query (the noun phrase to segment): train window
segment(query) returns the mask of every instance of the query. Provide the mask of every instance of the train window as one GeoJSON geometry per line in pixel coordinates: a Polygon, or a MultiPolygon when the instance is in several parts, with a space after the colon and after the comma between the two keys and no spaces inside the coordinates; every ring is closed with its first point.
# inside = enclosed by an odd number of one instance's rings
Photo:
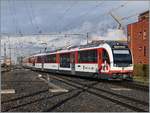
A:
{"type": "Polygon", "coordinates": [[[51,54],[53,55],[46,55],[44,59],[45,59],[45,63],[56,63],[56,54],[51,54]]]}
{"type": "Polygon", "coordinates": [[[116,54],[129,54],[129,51],[127,50],[113,50],[113,53],[116,54]]]}
{"type": "Polygon", "coordinates": [[[37,56],[35,56],[35,63],[37,63],[37,56]]]}
{"type": "Polygon", "coordinates": [[[79,51],[78,58],[78,62],[81,63],[96,63],[97,61],[97,50],[87,50],[83,51],[79,51]]]}
{"type": "Polygon", "coordinates": [[[31,56],[29,59],[29,63],[32,63],[33,62],[33,58],[31,56]]]}
{"type": "Polygon", "coordinates": [[[31,63],[31,61],[29,57],[28,59],[28,63],[31,63]]]}
{"type": "Polygon", "coordinates": [[[37,63],[41,63],[42,61],[42,57],[41,56],[37,56],[37,63]]]}
{"type": "Polygon", "coordinates": [[[113,50],[113,52],[114,64],[116,64],[116,66],[121,66],[119,67],[125,66],[129,66],[127,65],[132,64],[132,60],[131,53],[128,49],[124,50],[123,49],[121,50],[113,50]]]}
{"type": "Polygon", "coordinates": [[[56,63],[56,54],[52,55],[51,56],[51,63],[56,63]]]}
{"type": "Polygon", "coordinates": [[[47,63],[47,56],[43,56],[44,62],[45,63],[47,63]]]}
{"type": "Polygon", "coordinates": [[[66,68],[70,68],[70,53],[66,53],[64,54],[60,54],[60,67],[66,68]]]}
{"type": "Polygon", "coordinates": [[[33,57],[32,60],[32,65],[35,66],[35,57],[33,57]]]}

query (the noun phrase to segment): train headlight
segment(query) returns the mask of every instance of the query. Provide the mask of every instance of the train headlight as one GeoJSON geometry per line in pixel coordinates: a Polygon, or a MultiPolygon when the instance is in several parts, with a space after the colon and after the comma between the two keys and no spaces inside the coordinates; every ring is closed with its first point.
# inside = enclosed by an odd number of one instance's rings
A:
{"type": "Polygon", "coordinates": [[[130,64],[130,67],[134,66],[132,65],[134,64],[130,64]]]}

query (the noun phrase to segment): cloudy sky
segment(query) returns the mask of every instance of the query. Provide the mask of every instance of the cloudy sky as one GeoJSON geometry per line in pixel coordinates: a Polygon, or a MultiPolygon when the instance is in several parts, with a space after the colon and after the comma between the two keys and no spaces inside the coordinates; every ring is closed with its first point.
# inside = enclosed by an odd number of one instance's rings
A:
{"type": "MultiPolygon", "coordinates": [[[[103,20],[107,19],[107,23],[113,19],[106,13],[111,10],[114,9],[115,14],[121,17],[126,17],[148,10],[148,1],[99,1],[89,0],[85,1],[81,0],[49,0],[1,0],[1,32],[4,33],[10,33],[14,34],[18,33],[27,34],[36,34],[40,32],[45,33],[56,32],[62,32],[81,27],[85,24],[90,23],[96,25],[100,22],[104,21],[104,23],[106,22],[103,20]],[[121,5],[125,5],[122,8],[121,5]]],[[[136,17],[136,16],[123,21],[125,25],[126,24],[132,22],[136,17]]]]}
{"type": "MultiPolygon", "coordinates": [[[[85,39],[85,37],[81,35],[79,36],[68,36],[67,35],[68,39],[59,34],[69,33],[84,34],[88,32],[97,38],[98,37],[108,40],[116,35],[113,33],[118,33],[120,37],[125,37],[126,34],[124,34],[120,31],[116,31],[117,24],[108,12],[112,12],[117,18],[121,18],[128,17],[120,22],[125,28],[127,24],[137,21],[138,14],[145,11],[149,9],[149,1],[110,1],[86,0],[88,1],[80,0],[23,0],[1,0],[0,6],[1,10],[0,17],[1,23],[1,33],[5,34],[10,35],[10,39],[13,45],[21,44],[23,49],[29,48],[30,46],[34,47],[33,51],[39,50],[40,46],[39,47],[39,42],[46,41],[50,47],[62,44],[62,41],[56,39],[61,39],[66,41],[71,40],[70,43],[78,44],[84,40],[81,41],[81,38],[85,39]],[[48,33],[54,34],[58,34],[60,35],[44,35],[48,33]],[[41,34],[39,35],[33,35],[34,34],[41,34]],[[43,34],[45,38],[42,38],[43,34]]],[[[2,43],[8,41],[8,39],[5,35],[2,39],[2,43]]],[[[64,44],[68,42],[64,42],[64,44]]]]}

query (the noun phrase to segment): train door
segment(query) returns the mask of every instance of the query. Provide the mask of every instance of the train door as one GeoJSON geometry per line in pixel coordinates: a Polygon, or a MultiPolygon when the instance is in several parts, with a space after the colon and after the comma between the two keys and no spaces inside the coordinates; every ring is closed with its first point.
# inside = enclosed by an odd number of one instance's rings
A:
{"type": "Polygon", "coordinates": [[[35,67],[35,57],[33,57],[32,60],[32,66],[35,67]]]}
{"type": "Polygon", "coordinates": [[[44,68],[44,64],[45,56],[41,56],[41,64],[42,68],[41,68],[43,72],[44,68]]]}
{"type": "Polygon", "coordinates": [[[109,72],[110,66],[110,61],[108,53],[105,49],[99,49],[99,57],[98,61],[99,59],[98,65],[99,63],[99,72],[102,73],[109,72]]]}
{"type": "Polygon", "coordinates": [[[103,72],[109,72],[110,65],[110,61],[108,53],[104,48],[102,51],[102,61],[100,71],[103,72]]]}
{"type": "Polygon", "coordinates": [[[102,49],[98,49],[98,69],[100,69],[102,62],[102,49]]]}
{"type": "Polygon", "coordinates": [[[70,56],[71,58],[71,73],[74,74],[75,74],[75,52],[72,52],[70,56]]]}
{"type": "Polygon", "coordinates": [[[109,56],[107,51],[104,49],[103,50],[103,55],[102,53],[103,63],[107,62],[105,63],[110,64],[109,56]]]}

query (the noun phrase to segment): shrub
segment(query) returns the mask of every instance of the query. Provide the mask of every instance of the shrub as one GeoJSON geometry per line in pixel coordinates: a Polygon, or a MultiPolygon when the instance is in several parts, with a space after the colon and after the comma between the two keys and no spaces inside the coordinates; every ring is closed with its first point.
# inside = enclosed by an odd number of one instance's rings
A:
{"type": "Polygon", "coordinates": [[[134,67],[133,75],[135,76],[148,77],[149,75],[149,65],[147,64],[135,64],[134,67]]]}

